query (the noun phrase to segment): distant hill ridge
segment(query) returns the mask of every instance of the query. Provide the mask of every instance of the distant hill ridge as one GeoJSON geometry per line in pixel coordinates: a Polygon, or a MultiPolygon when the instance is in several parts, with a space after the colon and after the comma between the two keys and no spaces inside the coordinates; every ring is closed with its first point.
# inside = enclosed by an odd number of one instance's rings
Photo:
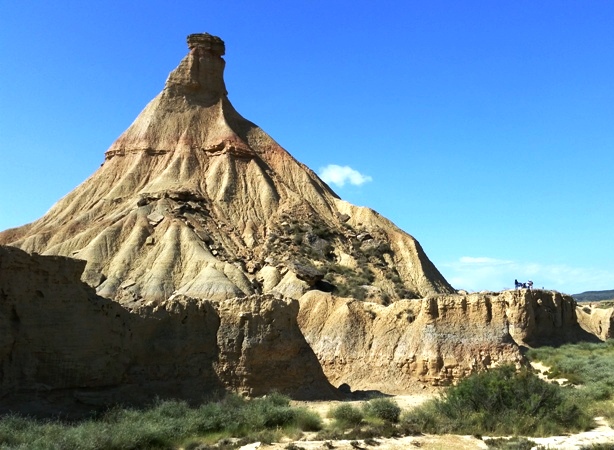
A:
{"type": "Polygon", "coordinates": [[[587,291],[577,294],[573,294],[572,296],[575,300],[580,302],[587,301],[594,301],[609,300],[614,299],[614,289],[610,290],[594,291],[587,291]]]}

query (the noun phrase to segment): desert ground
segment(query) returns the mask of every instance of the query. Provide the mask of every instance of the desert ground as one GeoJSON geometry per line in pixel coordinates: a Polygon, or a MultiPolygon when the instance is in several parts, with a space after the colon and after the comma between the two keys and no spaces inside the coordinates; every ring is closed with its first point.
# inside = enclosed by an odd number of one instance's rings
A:
{"type": "MultiPolygon", "coordinates": [[[[422,435],[397,438],[375,439],[376,443],[365,444],[363,440],[357,441],[344,440],[332,441],[321,441],[313,440],[316,433],[308,434],[300,441],[276,443],[269,445],[258,443],[254,443],[241,447],[241,450],[259,449],[264,450],[279,450],[289,448],[289,444],[294,443],[295,449],[314,450],[336,449],[341,450],[363,448],[375,448],[379,450],[395,450],[417,448],[428,450],[444,450],[453,449],[464,450],[487,449],[487,435],[480,439],[472,436],[450,435],[422,435]]],[[[539,446],[553,450],[575,450],[598,443],[614,443],[614,429],[607,424],[603,418],[595,418],[596,428],[579,434],[538,438],[529,438],[539,446]]],[[[437,392],[409,394],[392,397],[403,410],[412,408],[436,396],[437,392]]],[[[339,404],[339,401],[314,401],[312,402],[293,402],[294,405],[308,408],[318,412],[325,421],[328,411],[339,404]]],[[[353,402],[358,406],[363,402],[353,402]]]]}

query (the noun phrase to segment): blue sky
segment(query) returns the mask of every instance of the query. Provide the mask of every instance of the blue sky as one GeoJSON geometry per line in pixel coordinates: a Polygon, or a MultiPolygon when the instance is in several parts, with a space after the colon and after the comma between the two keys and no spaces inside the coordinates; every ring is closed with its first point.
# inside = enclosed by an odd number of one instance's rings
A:
{"type": "Polygon", "coordinates": [[[514,279],[534,281],[535,285],[568,293],[614,288],[613,198],[614,129],[614,2],[610,1],[301,1],[224,1],[142,2],[0,1],[0,229],[22,225],[43,215],[53,204],[92,174],[103,161],[104,152],[163,86],[167,76],[187,52],[185,35],[201,31],[220,36],[226,43],[226,82],[230,100],[242,115],[260,126],[300,161],[322,175],[344,200],[375,209],[419,240],[427,254],[454,287],[473,291],[512,288],[514,279]]]}

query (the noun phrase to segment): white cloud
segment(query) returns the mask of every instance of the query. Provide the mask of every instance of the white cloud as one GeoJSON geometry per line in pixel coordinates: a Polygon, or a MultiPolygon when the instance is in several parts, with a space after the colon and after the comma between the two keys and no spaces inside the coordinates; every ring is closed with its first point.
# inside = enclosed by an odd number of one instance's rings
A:
{"type": "Polygon", "coordinates": [[[322,180],[329,184],[334,184],[342,188],[347,182],[353,185],[359,186],[367,182],[373,181],[371,176],[364,175],[348,166],[341,166],[333,164],[329,164],[327,167],[320,168],[319,175],[322,180]]]}
{"type": "Polygon", "coordinates": [[[471,291],[478,291],[485,290],[498,291],[506,289],[513,289],[515,279],[521,282],[532,280],[536,288],[545,288],[571,294],[578,293],[589,290],[599,290],[612,289],[614,285],[614,271],[599,269],[572,267],[565,265],[554,265],[514,261],[485,257],[462,256],[455,262],[440,264],[440,268],[443,274],[455,288],[471,291]]]}

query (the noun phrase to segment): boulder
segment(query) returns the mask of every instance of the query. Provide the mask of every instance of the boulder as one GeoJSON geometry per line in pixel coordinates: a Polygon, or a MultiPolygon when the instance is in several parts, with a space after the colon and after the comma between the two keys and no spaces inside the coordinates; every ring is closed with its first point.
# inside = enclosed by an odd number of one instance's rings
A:
{"type": "Polygon", "coordinates": [[[576,305],[576,313],[580,326],[589,333],[593,334],[603,341],[614,338],[614,308],[601,308],[594,306],[591,304],[576,305]]]}

